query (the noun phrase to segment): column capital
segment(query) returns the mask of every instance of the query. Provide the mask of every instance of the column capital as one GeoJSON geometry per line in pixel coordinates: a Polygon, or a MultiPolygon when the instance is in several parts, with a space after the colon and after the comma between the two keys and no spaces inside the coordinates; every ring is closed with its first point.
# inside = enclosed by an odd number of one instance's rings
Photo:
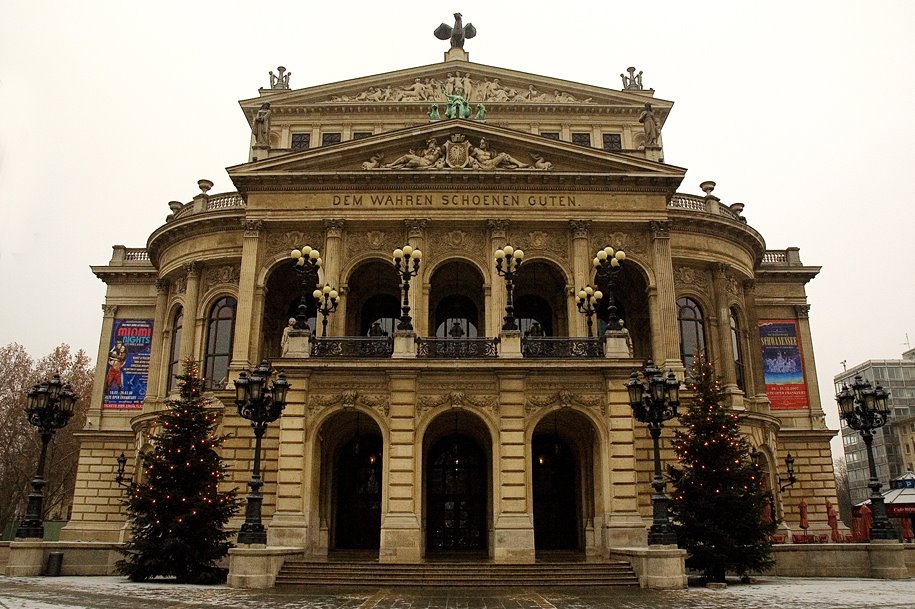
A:
{"type": "Polygon", "coordinates": [[[717,262],[712,264],[712,268],[713,276],[716,278],[722,279],[726,278],[730,269],[730,265],[726,263],[717,262]]]}
{"type": "Polygon", "coordinates": [[[649,221],[649,227],[652,233],[652,237],[655,239],[670,239],[670,231],[673,223],[669,221],[649,221]]]}
{"type": "Polygon", "coordinates": [[[264,228],[264,222],[261,220],[244,220],[243,224],[244,230],[244,237],[249,238],[254,238],[259,237],[260,233],[264,228]]]}
{"type": "Polygon", "coordinates": [[[590,229],[592,222],[589,220],[573,219],[569,221],[569,225],[572,231],[573,238],[587,238],[589,235],[590,229]]]}
{"type": "Polygon", "coordinates": [[[107,318],[112,318],[116,316],[118,310],[118,306],[116,305],[103,304],[102,306],[103,316],[107,318]]]}
{"type": "Polygon", "coordinates": [[[804,304],[802,305],[795,305],[795,312],[798,319],[805,319],[809,318],[810,304],[804,304]]]}
{"type": "Polygon", "coordinates": [[[407,238],[422,238],[422,233],[425,229],[430,219],[422,218],[414,219],[405,219],[403,222],[407,232],[407,238]]]}
{"type": "Polygon", "coordinates": [[[171,283],[169,280],[162,278],[158,278],[155,283],[156,290],[158,295],[166,294],[168,293],[171,283]]]}
{"type": "Polygon", "coordinates": [[[507,219],[491,219],[487,221],[487,226],[493,238],[505,238],[507,230],[511,223],[511,221],[507,219]]]}
{"type": "Polygon", "coordinates": [[[742,282],[743,288],[746,294],[751,295],[755,294],[756,284],[755,279],[747,279],[742,282]]]}
{"type": "Polygon", "coordinates": [[[184,263],[183,267],[188,277],[189,278],[194,277],[194,278],[198,277],[200,272],[202,268],[202,263],[194,261],[184,263]]]}
{"type": "Polygon", "coordinates": [[[341,218],[335,218],[331,219],[326,219],[322,220],[322,225],[326,231],[326,235],[328,238],[333,237],[338,238],[342,236],[342,230],[345,224],[345,220],[341,218]]]}

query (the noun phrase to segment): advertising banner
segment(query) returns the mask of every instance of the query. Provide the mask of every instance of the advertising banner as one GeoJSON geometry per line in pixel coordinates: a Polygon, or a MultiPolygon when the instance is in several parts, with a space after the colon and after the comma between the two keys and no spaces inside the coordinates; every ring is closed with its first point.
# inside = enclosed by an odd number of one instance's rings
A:
{"type": "Polygon", "coordinates": [[[147,389],[150,353],[152,341],[153,320],[115,319],[107,362],[102,409],[141,410],[147,389]]]}
{"type": "Polygon", "coordinates": [[[801,347],[798,337],[798,325],[796,320],[761,320],[759,324],[766,390],[772,409],[803,409],[809,407],[801,347]]]}

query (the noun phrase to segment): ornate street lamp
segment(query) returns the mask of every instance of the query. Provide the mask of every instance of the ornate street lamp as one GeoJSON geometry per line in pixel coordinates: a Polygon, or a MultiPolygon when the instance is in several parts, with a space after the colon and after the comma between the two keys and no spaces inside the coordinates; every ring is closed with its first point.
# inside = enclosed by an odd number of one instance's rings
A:
{"type": "Polygon", "coordinates": [[[409,286],[411,278],[417,276],[422,256],[422,252],[409,245],[406,245],[393,251],[392,255],[394,267],[401,280],[402,302],[402,314],[396,330],[403,331],[413,331],[412,319],[409,313],[411,309],[409,302],[409,286]]]}
{"type": "Polygon", "coordinates": [[[514,249],[511,245],[507,245],[502,248],[495,251],[495,260],[496,270],[499,275],[505,278],[507,297],[505,309],[505,315],[502,330],[505,331],[518,330],[519,328],[514,314],[513,299],[513,282],[518,269],[522,263],[524,258],[524,252],[519,249],[514,249]]]}
{"type": "Polygon", "coordinates": [[[676,536],[670,524],[668,512],[669,499],[665,494],[665,484],[661,469],[659,439],[664,422],[676,417],[679,401],[679,382],[671,371],[665,377],[649,358],[646,362],[643,374],[647,386],[639,380],[637,371],[633,371],[626,385],[629,395],[630,405],[637,420],[647,424],[653,441],[654,455],[654,476],[652,482],[654,492],[652,496],[653,510],[653,523],[649,529],[648,540],[649,545],[673,545],[677,543],[676,536]]]}
{"type": "Polygon", "coordinates": [[[28,496],[26,515],[16,533],[16,538],[43,538],[44,533],[42,516],[43,508],[43,488],[46,482],[43,476],[45,467],[47,447],[55,432],[64,427],[72,416],[77,396],[73,393],[69,384],[62,384],[60,376],[56,373],[50,381],[45,381],[38,385],[34,385],[27,395],[26,413],[29,423],[38,429],[42,444],[36,473],[31,482],[33,490],[28,496]]]}
{"type": "Polygon", "coordinates": [[[878,479],[872,446],[873,430],[885,425],[889,416],[888,403],[889,393],[878,384],[876,388],[857,374],[850,388],[845,383],[836,398],[839,405],[840,415],[852,429],[858,430],[866,445],[870,477],[868,486],[871,490],[870,500],[873,517],[870,533],[871,539],[893,540],[897,538],[897,533],[887,517],[883,495],[880,492],[881,484],[878,479]]]}
{"type": "Polygon", "coordinates": [[[274,371],[265,359],[250,375],[245,371],[241,372],[238,380],[234,381],[236,389],[236,403],[239,415],[250,421],[255,435],[255,445],[252,477],[249,486],[251,491],[247,498],[245,521],[241,526],[238,538],[238,544],[267,544],[266,530],[261,521],[262,502],[263,498],[260,490],[263,484],[260,474],[261,440],[269,423],[276,420],[281,415],[286,403],[286,397],[289,386],[284,373],[280,372],[278,377],[270,387],[266,383],[274,371]]]}
{"type": "Polygon", "coordinates": [[[129,488],[132,482],[132,477],[124,475],[128,458],[123,451],[116,459],[117,464],[117,471],[114,479],[117,485],[127,488],[129,488]]]}
{"type": "Polygon", "coordinates": [[[613,294],[614,279],[621,269],[621,263],[626,257],[624,250],[615,250],[608,246],[597,251],[592,263],[596,271],[595,280],[598,286],[604,288],[603,292],[606,297],[607,309],[607,329],[612,331],[619,330],[621,326],[613,294]]]}
{"type": "Polygon", "coordinates": [[[294,262],[293,270],[302,276],[300,303],[296,317],[296,327],[300,330],[310,330],[308,323],[308,296],[318,284],[318,270],[323,264],[319,251],[307,245],[301,249],[293,249],[290,254],[294,262]]]}
{"type": "Polygon", "coordinates": [[[576,295],[576,304],[579,311],[585,315],[587,323],[588,338],[593,338],[593,323],[592,318],[595,314],[598,302],[602,299],[603,295],[601,291],[595,289],[587,284],[584,288],[580,289],[576,295]]]}
{"type": "Polygon", "coordinates": [[[322,316],[322,336],[326,336],[328,320],[328,316],[337,309],[339,302],[339,295],[337,290],[333,289],[328,283],[323,288],[314,290],[313,295],[316,301],[318,311],[322,316]]]}

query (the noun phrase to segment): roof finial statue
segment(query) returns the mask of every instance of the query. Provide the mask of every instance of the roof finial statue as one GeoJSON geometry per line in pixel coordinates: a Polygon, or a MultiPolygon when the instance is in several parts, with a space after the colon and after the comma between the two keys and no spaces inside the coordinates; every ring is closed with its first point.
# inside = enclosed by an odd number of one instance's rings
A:
{"type": "Polygon", "coordinates": [[[476,34],[476,30],[470,22],[466,26],[462,26],[462,17],[461,13],[454,13],[455,23],[453,27],[449,26],[445,23],[441,23],[434,32],[434,35],[441,40],[447,40],[450,38],[451,49],[456,48],[463,49],[465,38],[473,38],[476,34]]]}
{"type": "Polygon", "coordinates": [[[625,74],[620,74],[623,83],[624,89],[635,90],[643,90],[642,77],[643,72],[639,71],[637,75],[635,74],[636,68],[634,67],[630,67],[626,69],[629,74],[628,78],[625,74]]]}
{"type": "Polygon", "coordinates": [[[274,75],[274,71],[269,71],[270,83],[271,89],[289,89],[289,80],[292,72],[286,72],[286,68],[282,66],[277,67],[278,75],[274,75]]]}

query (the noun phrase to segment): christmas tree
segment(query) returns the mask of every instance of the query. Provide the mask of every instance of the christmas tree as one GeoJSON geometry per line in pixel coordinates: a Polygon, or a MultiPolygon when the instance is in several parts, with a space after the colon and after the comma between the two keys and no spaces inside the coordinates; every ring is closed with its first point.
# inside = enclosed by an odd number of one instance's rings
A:
{"type": "Polygon", "coordinates": [[[763,570],[772,564],[770,535],[775,532],[776,524],[767,514],[772,495],[764,489],[760,468],[750,456],[750,446],[747,438],[740,433],[738,416],[721,404],[721,388],[712,365],[701,352],[695,358],[687,385],[696,394],[690,406],[679,418],[683,427],[675,433],[673,444],[680,466],[668,466],[668,474],[674,488],[670,511],[680,547],[687,550],[687,567],[701,571],[710,581],[723,582],[728,571],[744,576],[749,573],[763,570]]]}
{"type": "Polygon", "coordinates": [[[128,498],[125,502],[129,514],[132,536],[123,551],[125,558],[117,563],[118,571],[134,581],[144,581],[154,577],[173,577],[182,583],[218,583],[224,581],[226,573],[215,564],[229,552],[231,533],[224,528],[239,506],[235,490],[219,492],[219,482],[224,479],[226,468],[217,452],[225,437],[215,435],[218,411],[206,409],[208,401],[202,397],[203,382],[197,362],[188,359],[183,375],[177,375],[180,391],[179,399],[166,401],[167,408],[157,419],[160,430],[154,441],[154,449],[142,457],[142,480],[131,484],[128,498]]]}

